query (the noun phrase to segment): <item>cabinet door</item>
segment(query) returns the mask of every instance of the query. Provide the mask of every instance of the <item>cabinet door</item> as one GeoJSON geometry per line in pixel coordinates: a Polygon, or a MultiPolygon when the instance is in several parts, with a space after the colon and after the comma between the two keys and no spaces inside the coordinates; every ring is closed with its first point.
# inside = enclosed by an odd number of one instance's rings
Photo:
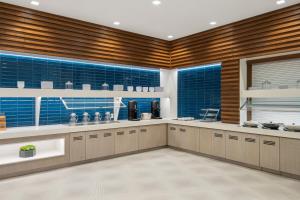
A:
{"type": "Polygon", "coordinates": [[[85,149],[86,150],[85,146],[86,144],[85,137],[85,133],[81,133],[82,132],[78,133],[72,133],[70,136],[70,162],[75,162],[85,160],[86,153],[85,149]]]}
{"type": "Polygon", "coordinates": [[[260,149],[259,136],[257,135],[248,134],[244,134],[243,137],[242,141],[243,143],[243,161],[244,163],[256,166],[259,166],[260,164],[260,149]]]}
{"type": "Polygon", "coordinates": [[[180,148],[181,148],[192,151],[198,151],[199,147],[199,133],[198,128],[191,127],[185,126],[180,126],[179,129],[180,139],[181,143],[180,144],[180,148]]]}
{"type": "Polygon", "coordinates": [[[283,172],[289,173],[291,174],[300,175],[300,140],[294,139],[280,138],[280,170],[283,172]]]}
{"type": "Polygon", "coordinates": [[[215,130],[214,131],[212,142],[212,155],[217,156],[215,157],[225,158],[226,150],[225,133],[223,131],[215,130]]]}
{"type": "Polygon", "coordinates": [[[260,136],[260,165],[261,167],[279,171],[279,138],[275,137],[264,136],[260,136]]]}
{"type": "Polygon", "coordinates": [[[149,131],[149,127],[147,126],[145,126],[140,128],[139,143],[139,150],[143,150],[146,149],[151,148],[152,142],[152,140],[151,135],[149,131]]]}
{"type": "Polygon", "coordinates": [[[128,151],[127,136],[125,128],[123,129],[119,129],[115,131],[115,154],[117,154],[124,153],[128,151]]]}
{"type": "Polygon", "coordinates": [[[169,125],[168,128],[168,145],[174,147],[176,147],[176,140],[178,128],[176,125],[169,125]]]}
{"type": "Polygon", "coordinates": [[[97,158],[101,156],[101,137],[99,133],[99,132],[94,131],[96,132],[91,132],[87,134],[86,135],[86,159],[90,159],[97,158]]]}
{"type": "Polygon", "coordinates": [[[137,151],[138,150],[139,130],[137,127],[132,127],[134,128],[129,128],[126,130],[127,152],[137,151]]]}
{"type": "Polygon", "coordinates": [[[101,131],[101,155],[102,157],[107,156],[114,155],[115,153],[115,147],[114,134],[114,130],[103,130],[105,131],[101,131]]]}
{"type": "Polygon", "coordinates": [[[243,135],[242,133],[228,132],[227,131],[226,138],[226,159],[232,160],[235,161],[242,162],[243,160],[243,142],[242,144],[243,135]]]}
{"type": "Polygon", "coordinates": [[[167,144],[167,126],[166,124],[163,124],[156,126],[156,128],[159,134],[157,145],[159,147],[168,145],[167,144]]]}
{"type": "Polygon", "coordinates": [[[212,148],[213,148],[212,144],[213,130],[211,129],[206,129],[202,128],[198,131],[200,131],[199,140],[199,152],[204,154],[211,155],[212,155],[212,148]]]}

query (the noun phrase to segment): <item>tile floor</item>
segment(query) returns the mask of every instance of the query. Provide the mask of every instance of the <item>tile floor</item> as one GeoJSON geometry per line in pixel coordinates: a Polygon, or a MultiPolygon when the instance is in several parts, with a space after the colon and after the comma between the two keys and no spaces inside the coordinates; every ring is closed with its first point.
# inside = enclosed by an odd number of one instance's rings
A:
{"type": "Polygon", "coordinates": [[[0,199],[7,200],[121,200],[300,200],[300,181],[295,180],[226,163],[199,156],[194,155],[169,149],[162,149],[154,151],[98,162],[31,175],[4,180],[0,181],[0,199]]]}

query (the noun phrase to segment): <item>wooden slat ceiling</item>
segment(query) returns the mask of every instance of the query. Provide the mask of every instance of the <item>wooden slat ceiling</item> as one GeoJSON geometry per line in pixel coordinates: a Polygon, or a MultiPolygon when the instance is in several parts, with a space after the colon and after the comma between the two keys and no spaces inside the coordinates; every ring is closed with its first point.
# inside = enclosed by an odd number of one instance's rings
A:
{"type": "Polygon", "coordinates": [[[170,67],[169,42],[162,40],[137,34],[97,25],[90,23],[37,11],[0,2],[0,46],[1,50],[5,50],[57,56],[92,60],[104,62],[133,65],[152,67],[166,68],[170,67]]]}
{"type": "Polygon", "coordinates": [[[242,58],[289,51],[300,50],[300,3],[292,6],[251,18],[227,25],[179,39],[171,42],[171,54],[172,68],[180,67],[195,66],[209,63],[222,62],[222,90],[221,94],[222,98],[221,102],[222,108],[222,121],[229,123],[239,123],[239,60],[242,58]]]}
{"type": "Polygon", "coordinates": [[[298,50],[300,50],[300,4],[295,5],[258,16],[178,39],[171,42],[111,28],[77,20],[24,8],[0,2],[0,50],[13,51],[90,60],[105,62],[149,67],[168,68],[188,67],[217,62],[222,62],[222,122],[239,123],[239,59],[253,56],[298,50]]]}

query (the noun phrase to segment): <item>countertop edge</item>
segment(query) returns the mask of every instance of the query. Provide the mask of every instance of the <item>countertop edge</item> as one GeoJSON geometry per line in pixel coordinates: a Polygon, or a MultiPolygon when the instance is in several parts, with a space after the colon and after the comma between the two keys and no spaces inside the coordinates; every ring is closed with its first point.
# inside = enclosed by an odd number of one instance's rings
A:
{"type": "Polygon", "coordinates": [[[125,128],[142,126],[164,124],[170,124],[195,127],[200,128],[215,129],[225,131],[240,132],[240,133],[261,135],[277,137],[284,138],[296,139],[300,139],[300,133],[295,132],[291,132],[276,130],[269,130],[265,129],[249,128],[241,127],[236,124],[227,124],[219,122],[210,122],[188,121],[181,121],[170,119],[163,119],[159,120],[155,120],[133,121],[121,121],[118,123],[104,124],[98,125],[78,126],[74,127],[66,125],[51,125],[36,127],[35,126],[29,127],[10,128],[5,131],[0,132],[0,141],[3,140],[23,138],[32,137],[47,136],[54,135],[60,135],[78,132],[85,132],[101,130],[112,129],[125,128]]]}

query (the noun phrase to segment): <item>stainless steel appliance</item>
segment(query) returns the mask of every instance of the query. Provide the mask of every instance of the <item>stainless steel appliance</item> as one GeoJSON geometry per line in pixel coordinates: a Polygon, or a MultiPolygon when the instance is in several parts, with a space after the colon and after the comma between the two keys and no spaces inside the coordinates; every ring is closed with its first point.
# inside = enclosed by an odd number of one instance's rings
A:
{"type": "Polygon", "coordinates": [[[97,124],[101,122],[102,117],[100,113],[99,112],[95,112],[94,121],[95,124],[97,124]]]}
{"type": "Polygon", "coordinates": [[[69,124],[72,126],[75,126],[76,125],[78,120],[78,115],[77,117],[76,113],[71,113],[70,116],[69,124]]]}
{"type": "Polygon", "coordinates": [[[128,104],[128,120],[131,121],[139,121],[138,114],[137,102],[135,101],[129,101],[128,104]]]}
{"type": "Polygon", "coordinates": [[[85,112],[84,111],[83,116],[82,123],[85,124],[89,124],[90,118],[90,117],[89,113],[85,112]]]}
{"type": "Polygon", "coordinates": [[[151,102],[151,107],[152,119],[161,119],[160,114],[160,102],[156,100],[155,100],[151,102]]]}

